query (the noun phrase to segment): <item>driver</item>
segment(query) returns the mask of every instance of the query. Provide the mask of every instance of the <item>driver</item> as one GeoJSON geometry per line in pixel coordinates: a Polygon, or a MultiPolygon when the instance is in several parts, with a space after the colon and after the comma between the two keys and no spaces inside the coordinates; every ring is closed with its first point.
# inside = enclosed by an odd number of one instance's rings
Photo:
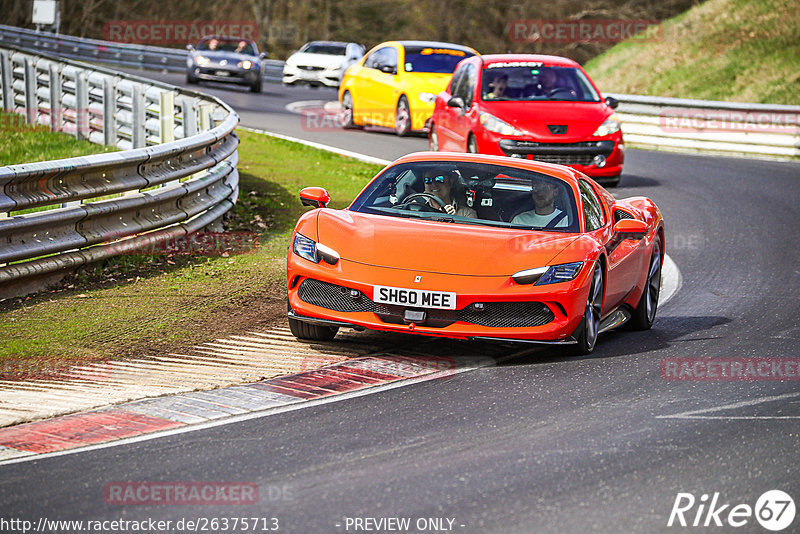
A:
{"type": "Polygon", "coordinates": [[[427,199],[428,204],[435,209],[439,211],[443,211],[451,215],[473,218],[477,218],[477,214],[475,210],[465,205],[460,205],[455,201],[453,188],[457,178],[457,173],[453,170],[444,170],[443,169],[428,169],[423,173],[425,188],[424,192],[428,194],[436,196],[444,202],[444,208],[431,199],[427,199]]]}
{"type": "Polygon", "coordinates": [[[539,228],[559,228],[568,226],[568,219],[565,213],[555,207],[554,203],[558,193],[558,186],[550,182],[542,181],[538,181],[532,183],[532,196],[534,203],[534,209],[520,213],[513,218],[511,223],[539,228]]]}

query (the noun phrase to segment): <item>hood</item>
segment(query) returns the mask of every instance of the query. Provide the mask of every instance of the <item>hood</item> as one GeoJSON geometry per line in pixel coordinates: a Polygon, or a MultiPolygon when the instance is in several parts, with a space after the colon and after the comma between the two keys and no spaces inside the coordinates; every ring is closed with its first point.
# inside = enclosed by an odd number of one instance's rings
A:
{"type": "Polygon", "coordinates": [[[293,54],[287,59],[286,63],[290,65],[316,66],[319,67],[327,68],[339,66],[344,64],[347,56],[341,55],[318,54],[299,52],[294,54],[293,54]]]}
{"type": "Polygon", "coordinates": [[[200,56],[206,57],[212,62],[216,64],[223,60],[227,60],[227,64],[235,66],[239,61],[248,60],[256,64],[260,64],[260,58],[246,54],[238,54],[228,51],[224,52],[206,51],[193,51],[193,57],[200,56]]]}
{"type": "Polygon", "coordinates": [[[524,102],[510,101],[506,102],[481,102],[481,109],[522,130],[533,134],[537,140],[551,142],[574,142],[583,140],[592,135],[608,116],[612,115],[612,111],[604,102],[560,102],[554,101],[536,102],[524,102]],[[548,129],[547,125],[567,125],[567,133],[560,135],[552,135],[548,129]]]}
{"type": "Polygon", "coordinates": [[[448,223],[358,213],[346,210],[320,210],[318,221],[318,241],[340,253],[341,259],[382,267],[451,274],[481,276],[508,276],[522,270],[548,265],[551,259],[577,238],[576,234],[509,229],[466,224],[448,223]]]}

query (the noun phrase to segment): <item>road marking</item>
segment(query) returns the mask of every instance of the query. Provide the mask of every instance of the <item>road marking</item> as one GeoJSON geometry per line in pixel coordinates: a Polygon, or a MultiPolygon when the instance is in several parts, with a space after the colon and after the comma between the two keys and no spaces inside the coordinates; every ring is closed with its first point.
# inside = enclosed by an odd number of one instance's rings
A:
{"type": "Polygon", "coordinates": [[[708,413],[754,406],[760,404],[771,402],[796,398],[800,397],[800,393],[789,393],[785,394],[757,398],[719,406],[682,412],[677,414],[655,416],[659,419],[740,419],[746,420],[759,419],[799,419],[800,415],[796,416],[733,416],[711,415],[699,415],[708,413]]]}

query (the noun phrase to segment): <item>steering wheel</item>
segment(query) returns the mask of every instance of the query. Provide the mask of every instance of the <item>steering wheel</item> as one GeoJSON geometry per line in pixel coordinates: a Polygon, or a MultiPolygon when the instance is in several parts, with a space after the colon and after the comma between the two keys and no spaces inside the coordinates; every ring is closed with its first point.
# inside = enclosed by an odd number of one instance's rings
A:
{"type": "Polygon", "coordinates": [[[412,194],[405,198],[405,200],[400,204],[395,207],[400,208],[405,208],[410,209],[410,206],[413,204],[421,208],[425,208],[425,211],[439,211],[432,207],[427,202],[421,203],[414,201],[420,199],[430,199],[437,203],[443,210],[445,205],[445,203],[438,197],[432,194],[423,192],[412,194]]]}
{"type": "Polygon", "coordinates": [[[549,98],[554,96],[558,94],[559,93],[567,93],[571,95],[569,96],[574,96],[574,92],[571,89],[563,87],[558,87],[549,91],[546,96],[549,98]]]}

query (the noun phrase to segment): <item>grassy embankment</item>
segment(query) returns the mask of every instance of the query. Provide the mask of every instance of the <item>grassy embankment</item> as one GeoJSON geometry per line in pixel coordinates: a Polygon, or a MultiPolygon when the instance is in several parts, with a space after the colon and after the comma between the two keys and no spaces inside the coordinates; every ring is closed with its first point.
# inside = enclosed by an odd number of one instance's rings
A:
{"type": "MultiPolygon", "coordinates": [[[[307,185],[323,185],[333,197],[331,207],[345,207],[377,171],[378,167],[300,145],[240,130],[240,197],[228,227],[234,231],[254,231],[259,234],[260,247],[255,252],[223,256],[147,256],[114,258],[82,272],[66,283],[65,288],[22,299],[13,299],[0,303],[0,361],[32,358],[89,360],[160,354],[245,328],[277,321],[285,314],[285,258],[290,234],[298,216],[308,209],[300,204],[297,192],[307,185]]],[[[14,155],[17,161],[40,159],[43,155],[35,150],[14,155]]],[[[49,151],[46,157],[55,158],[68,156],[49,151]]]]}
{"type": "Polygon", "coordinates": [[[663,36],[652,42],[641,42],[634,39],[619,44],[587,63],[585,67],[595,82],[605,92],[744,102],[800,105],[800,11],[796,0],[709,0],[663,23],[663,36]]]}

